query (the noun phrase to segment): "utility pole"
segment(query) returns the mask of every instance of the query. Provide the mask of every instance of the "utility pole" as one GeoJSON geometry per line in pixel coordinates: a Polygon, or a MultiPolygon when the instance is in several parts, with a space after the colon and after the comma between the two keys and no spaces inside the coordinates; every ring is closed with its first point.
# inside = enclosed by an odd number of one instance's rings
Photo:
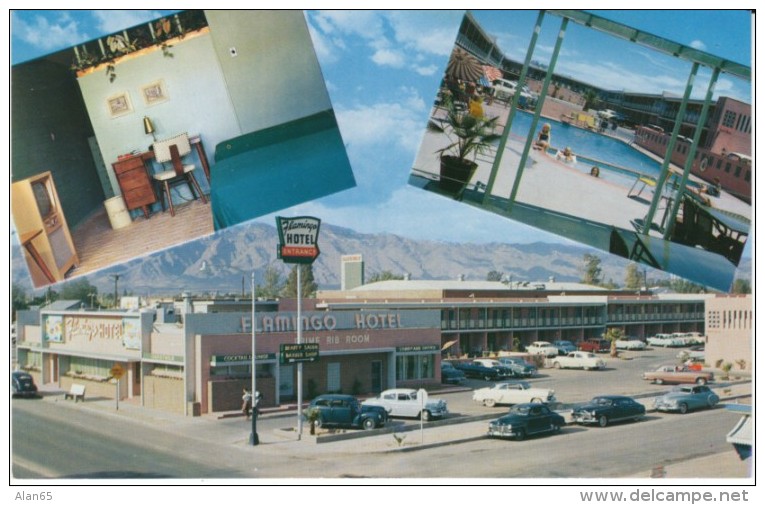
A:
{"type": "Polygon", "coordinates": [[[119,305],[118,304],[118,281],[120,277],[120,275],[118,274],[114,274],[110,276],[114,279],[114,300],[113,302],[116,309],[119,305]]]}

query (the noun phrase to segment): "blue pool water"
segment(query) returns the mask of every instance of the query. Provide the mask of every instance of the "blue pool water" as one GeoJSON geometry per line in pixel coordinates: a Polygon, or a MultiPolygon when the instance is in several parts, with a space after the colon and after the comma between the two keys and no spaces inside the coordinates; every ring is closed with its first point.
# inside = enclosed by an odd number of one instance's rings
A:
{"type": "MultiPolygon", "coordinates": [[[[584,164],[582,158],[588,158],[586,167],[580,167],[589,171],[589,167],[595,164],[599,165],[603,168],[609,168],[606,164],[629,169],[649,176],[659,176],[661,165],[651,158],[637,151],[621,141],[593,132],[541,117],[536,128],[539,130],[544,123],[550,123],[552,130],[551,147],[562,149],[568,145],[580,161],[578,165],[584,164]],[[598,160],[606,163],[589,163],[589,160],[598,160]]],[[[533,116],[529,113],[518,110],[514,117],[511,132],[524,138],[528,135],[533,116]]]]}

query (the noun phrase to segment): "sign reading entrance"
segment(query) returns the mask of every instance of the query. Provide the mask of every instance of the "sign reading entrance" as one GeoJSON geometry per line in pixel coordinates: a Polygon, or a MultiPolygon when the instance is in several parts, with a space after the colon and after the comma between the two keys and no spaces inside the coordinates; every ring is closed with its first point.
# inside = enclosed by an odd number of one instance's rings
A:
{"type": "Polygon", "coordinates": [[[300,344],[280,344],[280,364],[286,364],[302,362],[314,362],[318,359],[319,353],[319,344],[315,343],[304,343],[300,344]]]}
{"type": "Polygon", "coordinates": [[[277,216],[277,227],[280,242],[277,251],[277,257],[287,263],[312,264],[320,253],[317,241],[320,227],[320,219],[306,216],[291,218],[285,218],[277,216]]]}

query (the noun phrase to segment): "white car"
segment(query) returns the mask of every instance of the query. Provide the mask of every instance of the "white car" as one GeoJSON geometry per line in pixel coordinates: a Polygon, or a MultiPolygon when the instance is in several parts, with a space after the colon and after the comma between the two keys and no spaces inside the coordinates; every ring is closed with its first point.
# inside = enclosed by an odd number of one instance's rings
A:
{"type": "Polygon", "coordinates": [[[390,417],[401,417],[418,418],[421,416],[424,421],[429,421],[435,418],[440,418],[448,414],[447,403],[443,400],[429,400],[426,391],[422,399],[418,398],[418,391],[414,389],[390,389],[382,392],[375,398],[367,399],[362,402],[363,405],[381,406],[386,409],[390,417]]]}
{"type": "Polygon", "coordinates": [[[553,357],[558,355],[559,351],[557,347],[553,346],[550,342],[542,341],[537,341],[532,343],[526,347],[526,351],[530,354],[539,355],[543,355],[547,357],[553,357]]]}
{"type": "Polygon", "coordinates": [[[554,390],[543,388],[533,388],[528,382],[522,381],[509,381],[497,383],[492,387],[482,388],[474,391],[473,400],[488,407],[492,407],[498,404],[543,403],[546,403],[555,401],[554,390]]]}
{"type": "Polygon", "coordinates": [[[553,359],[551,363],[554,368],[562,369],[563,368],[581,368],[585,370],[605,369],[605,361],[599,357],[592,353],[581,351],[575,351],[564,356],[560,356],[553,359]]]}
{"type": "Polygon", "coordinates": [[[677,337],[671,334],[663,334],[659,333],[651,337],[648,337],[646,341],[648,345],[655,347],[682,347],[686,345],[685,340],[677,337]]]}
{"type": "MultiPolygon", "coordinates": [[[[508,100],[512,99],[516,92],[517,88],[517,82],[504,79],[497,79],[492,82],[495,97],[501,100],[508,100]]],[[[535,97],[530,91],[526,85],[521,90],[521,96],[527,99],[534,99],[535,97]]]]}
{"type": "Polygon", "coordinates": [[[645,342],[636,338],[627,338],[623,339],[616,340],[616,349],[621,350],[644,350],[647,346],[645,342]]]}

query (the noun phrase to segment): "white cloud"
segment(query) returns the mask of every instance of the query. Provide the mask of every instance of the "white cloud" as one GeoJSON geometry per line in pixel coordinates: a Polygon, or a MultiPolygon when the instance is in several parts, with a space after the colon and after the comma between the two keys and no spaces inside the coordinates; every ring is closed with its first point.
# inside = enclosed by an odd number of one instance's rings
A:
{"type": "Polygon", "coordinates": [[[86,32],[82,32],[78,23],[64,12],[52,21],[41,15],[37,15],[27,20],[14,11],[12,15],[13,29],[13,37],[17,38],[44,51],[48,51],[78,44],[89,38],[86,32]]]}
{"type": "Polygon", "coordinates": [[[705,49],[706,51],[706,44],[700,40],[697,39],[690,42],[689,46],[695,49],[704,51],[705,49]]]}
{"type": "Polygon", "coordinates": [[[402,53],[398,51],[387,49],[380,49],[375,52],[372,57],[372,61],[381,66],[388,66],[396,68],[401,68],[405,65],[406,59],[402,53]]]}
{"type": "Polygon", "coordinates": [[[98,29],[103,33],[110,33],[118,31],[162,17],[162,13],[154,10],[94,10],[92,13],[96,21],[98,29]]]}
{"type": "Polygon", "coordinates": [[[431,76],[436,74],[436,73],[441,71],[441,68],[435,65],[418,66],[414,65],[412,67],[417,74],[424,76],[431,76]]]}

